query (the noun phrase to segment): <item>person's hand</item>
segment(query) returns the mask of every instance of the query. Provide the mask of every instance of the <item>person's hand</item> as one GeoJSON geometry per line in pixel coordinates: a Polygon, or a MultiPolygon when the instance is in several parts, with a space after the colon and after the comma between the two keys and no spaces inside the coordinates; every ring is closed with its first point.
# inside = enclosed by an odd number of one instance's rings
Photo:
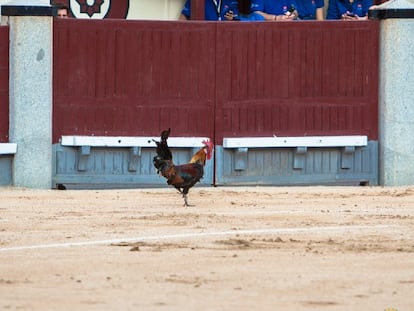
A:
{"type": "Polygon", "coordinates": [[[230,20],[229,21],[233,20],[235,16],[233,12],[233,11],[230,10],[226,12],[224,16],[226,20],[230,20]]]}
{"type": "Polygon", "coordinates": [[[341,19],[342,20],[348,21],[352,20],[354,21],[359,19],[359,16],[355,14],[351,13],[348,10],[346,13],[342,14],[341,19]]]}
{"type": "Polygon", "coordinates": [[[288,12],[285,14],[281,15],[277,15],[275,19],[277,21],[292,21],[296,19],[298,15],[298,14],[296,10],[293,12],[288,12]]]}

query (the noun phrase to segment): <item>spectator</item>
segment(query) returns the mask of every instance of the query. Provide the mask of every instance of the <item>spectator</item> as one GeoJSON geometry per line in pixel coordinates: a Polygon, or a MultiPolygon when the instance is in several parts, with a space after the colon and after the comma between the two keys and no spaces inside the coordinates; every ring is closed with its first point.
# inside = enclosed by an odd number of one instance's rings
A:
{"type": "Polygon", "coordinates": [[[65,5],[61,4],[57,4],[57,13],[56,17],[59,18],[68,18],[69,16],[69,8],[65,5]]]}
{"type": "Polygon", "coordinates": [[[373,0],[329,0],[327,15],[327,20],[368,20],[368,12],[369,8],[373,5],[373,0]]]}
{"type": "MultiPolygon", "coordinates": [[[[205,20],[210,20],[215,21],[224,19],[224,14],[226,13],[224,9],[226,6],[229,7],[232,1],[230,0],[205,0],[205,20]]],[[[184,7],[181,12],[181,14],[179,18],[181,20],[190,20],[191,18],[191,0],[186,0],[184,7]]]]}
{"type": "Polygon", "coordinates": [[[262,9],[263,5],[263,0],[233,0],[229,6],[225,6],[224,10],[225,14],[224,16],[226,20],[249,21],[263,21],[264,17],[260,14],[256,13],[256,11],[262,9]]]}
{"type": "Polygon", "coordinates": [[[295,0],[263,0],[264,2],[263,10],[257,12],[264,17],[266,21],[291,21],[297,19],[298,15],[298,11],[296,9],[296,4],[295,0]]]}
{"type": "Polygon", "coordinates": [[[303,20],[324,20],[324,13],[323,9],[324,5],[324,0],[295,0],[296,2],[297,7],[296,8],[298,12],[298,19],[303,20]]]}

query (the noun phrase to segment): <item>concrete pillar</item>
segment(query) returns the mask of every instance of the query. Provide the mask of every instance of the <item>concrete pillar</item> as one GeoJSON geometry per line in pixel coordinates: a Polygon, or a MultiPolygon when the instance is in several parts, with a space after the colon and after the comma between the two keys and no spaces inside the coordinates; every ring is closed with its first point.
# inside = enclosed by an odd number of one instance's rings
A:
{"type": "Polygon", "coordinates": [[[369,19],[380,19],[380,64],[379,109],[379,160],[380,184],[386,186],[399,186],[414,185],[414,73],[414,3],[406,0],[392,0],[370,10],[369,19]]]}
{"type": "Polygon", "coordinates": [[[53,32],[52,28],[53,22],[52,17],[55,9],[48,5],[14,5],[12,0],[6,5],[2,5],[1,9],[3,18],[7,16],[10,29],[9,102],[10,107],[9,130],[9,141],[17,144],[17,151],[13,160],[12,175],[12,186],[45,189],[50,189],[52,185],[52,47],[53,32]]]}

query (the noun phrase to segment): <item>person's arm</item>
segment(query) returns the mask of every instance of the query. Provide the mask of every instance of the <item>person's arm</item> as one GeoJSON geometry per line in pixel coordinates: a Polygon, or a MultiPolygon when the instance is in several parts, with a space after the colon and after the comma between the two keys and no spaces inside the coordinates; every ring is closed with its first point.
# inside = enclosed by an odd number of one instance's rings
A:
{"type": "Polygon", "coordinates": [[[317,20],[319,21],[324,20],[323,12],[323,8],[317,8],[316,11],[315,15],[316,19],[317,20]]]}
{"type": "Polygon", "coordinates": [[[297,11],[296,10],[290,15],[286,15],[284,14],[280,15],[268,14],[261,11],[255,11],[255,13],[259,14],[264,17],[265,21],[287,21],[294,20],[298,15],[297,11]]]}
{"type": "Polygon", "coordinates": [[[275,20],[275,15],[265,13],[261,11],[256,11],[256,13],[262,16],[264,16],[262,17],[266,20],[264,21],[271,21],[275,20]]]}
{"type": "Polygon", "coordinates": [[[186,0],[180,14],[179,19],[180,20],[190,20],[191,18],[191,0],[186,0]]]}
{"type": "Polygon", "coordinates": [[[368,20],[368,15],[362,16],[364,17],[361,17],[357,15],[351,15],[353,16],[346,14],[348,13],[345,13],[343,14],[341,19],[346,21],[347,20],[354,20],[352,21],[361,20],[368,20]]]}

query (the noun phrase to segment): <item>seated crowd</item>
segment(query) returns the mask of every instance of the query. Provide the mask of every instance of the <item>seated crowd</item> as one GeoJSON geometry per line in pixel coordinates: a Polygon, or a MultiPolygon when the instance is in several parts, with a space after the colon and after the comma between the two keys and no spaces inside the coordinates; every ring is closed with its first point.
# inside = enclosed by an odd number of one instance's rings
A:
{"type": "MultiPolygon", "coordinates": [[[[205,20],[242,21],[281,21],[304,20],[366,20],[368,17],[368,10],[373,4],[373,0],[329,0],[326,17],[324,15],[324,0],[205,0],[205,20]]],[[[191,0],[186,0],[184,7],[181,12],[180,20],[188,20],[191,16],[191,0]]]]}

